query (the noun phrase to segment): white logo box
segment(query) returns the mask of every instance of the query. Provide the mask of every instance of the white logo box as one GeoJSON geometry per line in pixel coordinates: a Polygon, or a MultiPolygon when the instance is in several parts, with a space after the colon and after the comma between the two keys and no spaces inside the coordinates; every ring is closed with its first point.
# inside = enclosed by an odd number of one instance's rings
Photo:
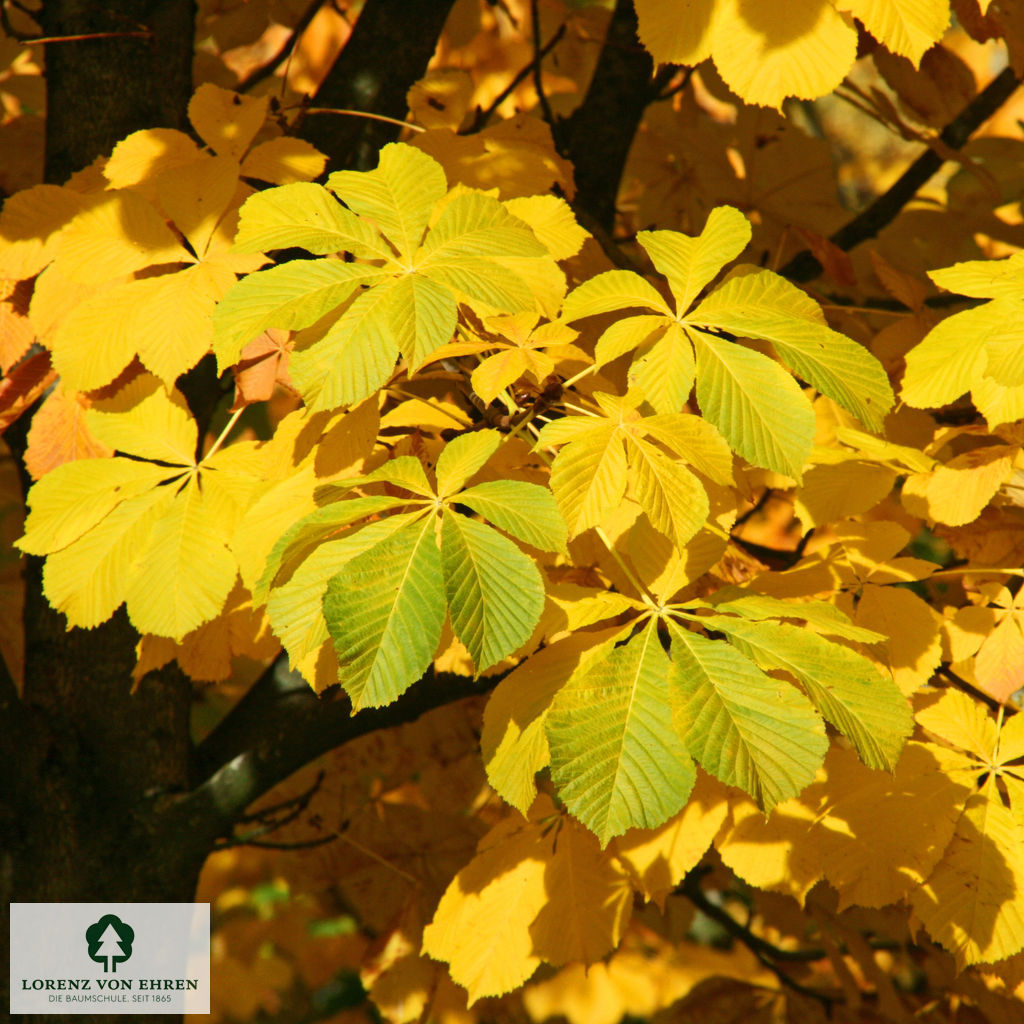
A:
{"type": "Polygon", "coordinates": [[[210,904],[201,903],[110,903],[13,903],[10,908],[11,992],[10,1012],[42,1014],[210,1013],[210,904]]]}

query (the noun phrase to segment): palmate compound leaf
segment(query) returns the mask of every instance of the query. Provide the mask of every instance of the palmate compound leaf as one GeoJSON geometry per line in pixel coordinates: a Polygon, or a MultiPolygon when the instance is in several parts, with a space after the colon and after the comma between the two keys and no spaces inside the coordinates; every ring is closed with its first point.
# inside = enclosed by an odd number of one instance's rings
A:
{"type": "Polygon", "coordinates": [[[467,517],[446,510],[443,516],[441,536],[441,562],[450,617],[454,632],[469,651],[478,672],[485,671],[512,653],[528,640],[544,608],[544,586],[535,564],[514,544],[496,531],[467,517]]]}
{"type": "Polygon", "coordinates": [[[672,643],[669,679],[674,716],[690,751],[706,770],[727,784],[737,786],[752,796],[767,812],[778,803],[799,793],[813,778],[829,746],[823,725],[810,702],[790,684],[770,677],[736,649],[723,641],[711,640],[669,622],[672,643]]]}
{"type": "Polygon", "coordinates": [[[754,622],[723,616],[715,616],[700,621],[725,634],[737,648],[764,670],[783,669],[795,677],[824,718],[850,739],[864,763],[872,768],[891,770],[896,764],[905,741],[913,730],[913,722],[907,702],[891,679],[882,676],[869,660],[847,647],[829,641],[813,632],[795,626],[766,621],[754,622]]]}
{"type": "MultiPolygon", "coordinates": [[[[498,525],[535,546],[555,550],[564,547],[565,533],[548,490],[526,482],[502,481],[450,495],[441,515],[439,538],[435,495],[418,459],[400,456],[370,473],[320,489],[329,503],[295,523],[272,550],[256,593],[270,592],[268,608],[274,627],[295,664],[312,655],[324,639],[321,622],[333,639],[340,666],[340,680],[357,708],[391,703],[423,674],[437,647],[447,611],[456,637],[470,650],[477,672],[485,671],[528,641],[544,609],[544,584],[534,562],[501,533],[453,510],[450,505],[479,503],[498,525]],[[349,498],[350,487],[380,482],[392,483],[421,496],[407,499],[383,495],[349,498]],[[395,514],[342,535],[338,532],[364,518],[411,504],[421,506],[422,511],[395,514]],[[323,621],[315,610],[322,599],[323,621]],[[540,510],[531,522],[529,510],[540,510]]],[[[438,459],[438,480],[453,488],[482,466],[493,453],[498,439],[481,432],[455,439],[451,457],[438,459]]]]}
{"type": "Polygon", "coordinates": [[[635,391],[622,398],[596,393],[595,398],[607,418],[571,416],[552,421],[540,431],[537,447],[563,445],[552,466],[551,487],[572,537],[597,524],[619,505],[631,480],[633,494],[652,524],[682,548],[699,530],[707,517],[709,507],[706,492],[696,476],[687,467],[687,463],[717,482],[727,483],[732,479],[730,450],[713,427],[690,414],[666,414],[643,418],[632,408],[643,397],[635,391]],[[668,449],[677,459],[659,449],[652,440],[668,449]]]}
{"type": "Polygon", "coordinates": [[[250,275],[231,288],[215,314],[214,349],[222,368],[237,362],[244,344],[267,328],[300,330],[290,362],[291,379],[310,408],[318,411],[360,401],[383,386],[400,354],[412,372],[451,339],[462,301],[482,316],[555,308],[564,291],[564,275],[530,227],[490,195],[459,186],[448,193],[440,165],[424,152],[403,144],[390,144],[381,151],[379,168],[369,172],[342,171],[329,176],[327,189],[308,183],[289,184],[251,197],[241,211],[240,252],[264,245],[300,245],[319,253],[343,252],[345,260],[296,261],[250,275]],[[329,196],[332,191],[346,203],[345,208],[329,196]]]}
{"type": "Polygon", "coordinates": [[[196,464],[194,457],[196,427],[179,392],[168,395],[156,379],[142,374],[115,396],[92,407],[86,415],[94,434],[125,455],[68,464],[47,475],[29,498],[33,509],[26,541],[31,550],[48,555],[44,573],[44,591],[53,606],[67,615],[69,625],[91,628],[104,622],[125,601],[131,621],[141,632],[178,639],[217,615],[235,582],[238,567],[227,543],[256,480],[247,463],[249,445],[233,445],[196,464]],[[68,492],[74,495],[77,510],[69,506],[68,492]],[[57,490],[62,481],[70,490],[57,490]]]}
{"type": "Polygon", "coordinates": [[[441,559],[434,536],[435,522],[428,515],[402,526],[388,539],[351,559],[328,583],[323,606],[328,629],[334,641],[340,665],[340,679],[356,710],[366,707],[377,707],[393,702],[424,673],[437,648],[445,618],[445,598],[441,583],[441,559]]]}
{"type": "Polygon", "coordinates": [[[656,623],[652,620],[641,633],[584,672],[576,674],[555,698],[547,717],[546,728],[551,758],[551,773],[557,792],[572,814],[596,834],[602,845],[632,827],[653,828],[663,823],[684,805],[695,780],[695,769],[685,745],[674,725],[669,691],[668,660],[659,641],[656,623]]]}

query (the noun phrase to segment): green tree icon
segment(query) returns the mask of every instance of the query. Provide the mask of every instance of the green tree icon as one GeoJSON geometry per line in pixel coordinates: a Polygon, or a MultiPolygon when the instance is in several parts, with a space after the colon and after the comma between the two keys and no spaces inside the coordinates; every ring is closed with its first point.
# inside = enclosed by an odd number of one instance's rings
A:
{"type": "Polygon", "coordinates": [[[85,935],[88,945],[88,954],[93,961],[104,964],[104,973],[111,972],[116,973],[116,965],[129,959],[132,954],[132,945],[134,938],[134,930],[115,915],[107,914],[86,929],[85,935]]]}

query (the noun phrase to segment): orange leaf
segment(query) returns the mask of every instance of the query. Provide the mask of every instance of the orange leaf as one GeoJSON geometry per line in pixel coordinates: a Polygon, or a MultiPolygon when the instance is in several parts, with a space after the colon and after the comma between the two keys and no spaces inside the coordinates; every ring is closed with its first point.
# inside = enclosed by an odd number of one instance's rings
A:
{"type": "Polygon", "coordinates": [[[18,419],[24,411],[32,405],[56,379],[56,373],[51,369],[49,352],[39,352],[20,363],[0,381],[0,430],[4,430],[18,419]]]}
{"type": "Polygon", "coordinates": [[[84,395],[57,387],[46,399],[34,416],[28,435],[28,445],[25,455],[25,465],[32,478],[37,480],[61,464],[81,459],[106,458],[113,455],[113,449],[95,439],[85,425],[84,414],[91,403],[84,395]]]}

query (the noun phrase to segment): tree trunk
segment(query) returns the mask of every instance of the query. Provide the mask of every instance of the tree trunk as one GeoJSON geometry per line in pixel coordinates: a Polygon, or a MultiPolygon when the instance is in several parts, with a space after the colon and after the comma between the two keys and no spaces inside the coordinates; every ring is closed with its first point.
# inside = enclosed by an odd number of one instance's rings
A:
{"type": "MultiPolygon", "coordinates": [[[[188,784],[190,683],[175,667],[150,676],[133,696],[131,692],[136,638],[123,612],[98,629],[66,631],[64,617],[51,610],[42,593],[39,559],[30,559],[27,572],[25,690],[20,701],[8,680],[0,680],[0,707],[4,720],[0,750],[5,776],[0,808],[0,892],[6,909],[10,902],[190,902],[207,848],[164,834],[162,803],[188,784]]],[[[188,0],[47,0],[39,17],[48,38],[112,32],[109,37],[87,40],[64,39],[46,46],[48,104],[45,180],[61,183],[136,129],[185,126],[191,79],[195,10],[188,0]]],[[[25,418],[6,435],[17,456],[24,448],[25,418]]],[[[67,1015],[70,1021],[110,1020],[107,1014],[67,1015]]],[[[0,924],[4,947],[9,942],[9,923],[0,924]]],[[[63,1015],[46,1015],[39,1019],[53,1023],[63,1015]]]]}

